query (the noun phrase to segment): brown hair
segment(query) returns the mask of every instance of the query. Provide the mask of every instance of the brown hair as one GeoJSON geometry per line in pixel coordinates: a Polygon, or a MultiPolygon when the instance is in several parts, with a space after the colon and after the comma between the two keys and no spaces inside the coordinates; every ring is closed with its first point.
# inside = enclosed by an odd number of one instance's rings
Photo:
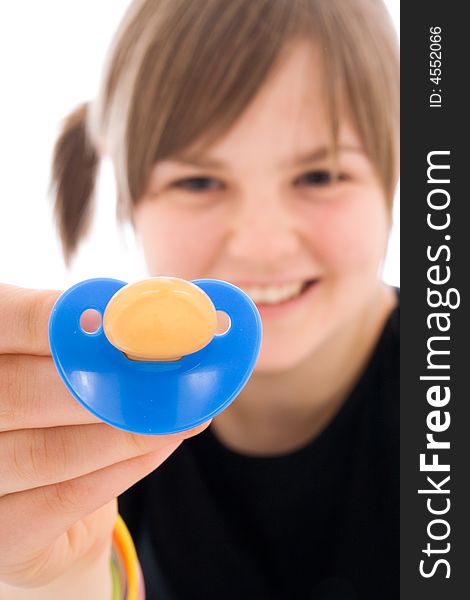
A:
{"type": "Polygon", "coordinates": [[[131,217],[131,208],[143,194],[150,170],[156,161],[169,157],[197,143],[206,148],[231,127],[262,86],[287,42],[304,38],[310,39],[321,48],[324,67],[324,91],[331,125],[333,150],[337,142],[339,104],[346,97],[352,118],[366,151],[375,166],[390,206],[398,174],[399,91],[398,50],[396,36],[385,6],[380,0],[134,0],[126,12],[110,47],[98,95],[92,103],[81,105],[65,120],[53,154],[51,181],[57,223],[66,260],[71,258],[88,225],[98,162],[104,147],[113,161],[117,181],[119,218],[131,217]]]}

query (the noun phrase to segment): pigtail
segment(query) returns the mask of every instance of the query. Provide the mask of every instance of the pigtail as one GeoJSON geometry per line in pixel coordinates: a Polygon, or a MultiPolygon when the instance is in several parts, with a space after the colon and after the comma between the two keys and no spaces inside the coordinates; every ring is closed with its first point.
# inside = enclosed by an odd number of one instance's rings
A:
{"type": "Polygon", "coordinates": [[[92,203],[99,160],[99,156],[87,134],[86,124],[88,104],[84,103],[80,105],[64,120],[53,150],[49,192],[52,196],[56,226],[60,236],[64,258],[68,266],[81,238],[85,235],[89,227],[92,213],[92,203]]]}

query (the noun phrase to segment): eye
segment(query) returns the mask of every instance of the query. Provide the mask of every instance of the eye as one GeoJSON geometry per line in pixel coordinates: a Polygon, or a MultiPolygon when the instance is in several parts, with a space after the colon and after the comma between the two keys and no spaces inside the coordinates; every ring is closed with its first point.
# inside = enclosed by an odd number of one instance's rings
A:
{"type": "Polygon", "coordinates": [[[192,177],[179,180],[172,183],[172,187],[176,187],[193,192],[199,192],[210,191],[214,190],[219,189],[220,183],[216,180],[212,178],[208,177],[192,177]]]}
{"type": "Polygon", "coordinates": [[[332,171],[326,170],[315,170],[306,173],[298,178],[297,177],[296,183],[309,185],[320,186],[326,186],[335,182],[342,181],[346,180],[346,176],[340,173],[335,177],[332,171]]]}

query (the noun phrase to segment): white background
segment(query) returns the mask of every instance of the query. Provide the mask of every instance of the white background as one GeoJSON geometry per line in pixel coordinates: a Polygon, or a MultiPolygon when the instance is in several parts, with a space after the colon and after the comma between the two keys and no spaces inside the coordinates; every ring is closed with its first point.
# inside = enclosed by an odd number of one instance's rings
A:
{"type": "MultiPolygon", "coordinates": [[[[76,281],[97,276],[114,277],[127,281],[145,276],[145,267],[140,251],[135,245],[130,227],[117,228],[115,218],[115,189],[112,167],[108,160],[103,160],[97,187],[97,209],[93,229],[69,270],[65,268],[52,220],[50,200],[47,195],[52,147],[58,134],[60,121],[80,103],[95,97],[106,50],[129,0],[22,0],[0,2],[0,62],[1,84],[0,117],[0,281],[31,287],[64,289],[76,281]]],[[[397,195],[394,213],[395,221],[384,271],[384,280],[399,286],[399,208],[397,195]]],[[[398,30],[399,26],[399,0],[387,0],[387,4],[398,30]]]]}

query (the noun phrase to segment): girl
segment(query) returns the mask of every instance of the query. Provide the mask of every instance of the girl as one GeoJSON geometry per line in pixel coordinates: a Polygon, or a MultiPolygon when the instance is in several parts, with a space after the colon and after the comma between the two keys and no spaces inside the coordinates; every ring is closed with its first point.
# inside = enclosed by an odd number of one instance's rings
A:
{"type": "MultiPolygon", "coordinates": [[[[130,218],[144,249],[150,275],[170,275],[189,279],[211,277],[229,281],[244,289],[257,304],[263,321],[263,344],[255,372],[237,400],[208,426],[170,440],[150,441],[107,430],[103,424],[84,425],[83,413],[52,425],[100,428],[100,434],[138,441],[139,454],[150,458],[130,475],[108,471],[129,455],[105,459],[59,475],[53,458],[48,459],[48,479],[39,481],[37,489],[47,490],[89,478],[100,491],[87,510],[75,506],[85,493],[78,483],[67,497],[74,518],[60,520],[43,508],[41,522],[55,533],[44,537],[35,532],[35,554],[10,533],[19,548],[13,559],[0,558],[0,575],[16,593],[26,584],[36,586],[35,597],[69,597],[70,585],[100,599],[109,591],[108,551],[116,505],[109,501],[138,479],[142,480],[120,496],[119,509],[134,538],[149,599],[396,599],[398,593],[398,296],[379,279],[390,227],[392,199],[398,174],[398,64],[396,39],[384,6],[377,0],[140,0],[132,2],[112,43],[97,99],[78,108],[66,121],[55,148],[52,179],[57,219],[66,259],[70,260],[90,221],[90,205],[99,157],[107,153],[113,160],[117,182],[120,218],[130,218]],[[80,524],[82,537],[75,544],[56,541],[67,532],[76,534],[80,524]],[[202,431],[177,448],[183,437],[202,431]],[[169,456],[160,468],[141,478],[169,456]]],[[[32,490],[24,483],[7,486],[0,510],[14,509],[4,501],[14,497],[30,508],[32,490]]],[[[22,422],[9,429],[17,447],[22,422]]]]}

